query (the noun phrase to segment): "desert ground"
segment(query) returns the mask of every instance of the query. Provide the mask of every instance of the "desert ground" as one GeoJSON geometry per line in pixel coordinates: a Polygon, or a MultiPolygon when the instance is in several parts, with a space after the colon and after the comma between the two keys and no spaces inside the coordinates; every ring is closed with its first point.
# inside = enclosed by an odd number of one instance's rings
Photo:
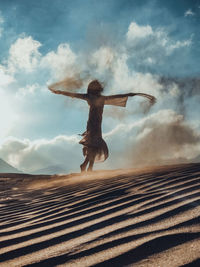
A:
{"type": "Polygon", "coordinates": [[[52,175],[0,174],[0,266],[6,267],[17,266],[108,266],[114,267],[119,266],[154,266],[166,267],[181,266],[200,266],[200,163],[135,169],[110,171],[95,171],[89,174],[52,175]]]}

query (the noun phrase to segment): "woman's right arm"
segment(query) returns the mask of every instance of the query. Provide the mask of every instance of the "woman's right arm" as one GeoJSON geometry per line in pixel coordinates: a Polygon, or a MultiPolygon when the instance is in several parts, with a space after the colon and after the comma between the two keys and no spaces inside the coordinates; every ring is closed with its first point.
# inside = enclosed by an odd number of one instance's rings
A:
{"type": "Polygon", "coordinates": [[[86,94],[74,93],[66,91],[58,90],[56,90],[50,87],[47,88],[51,91],[51,92],[56,94],[60,94],[74,98],[76,98],[80,99],[85,100],[87,99],[86,94]]]}

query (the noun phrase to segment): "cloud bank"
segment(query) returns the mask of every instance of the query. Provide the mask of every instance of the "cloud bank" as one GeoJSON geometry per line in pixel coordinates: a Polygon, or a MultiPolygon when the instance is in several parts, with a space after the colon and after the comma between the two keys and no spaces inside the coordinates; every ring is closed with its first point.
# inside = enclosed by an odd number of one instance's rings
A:
{"type": "MultiPolygon", "coordinates": [[[[104,168],[135,167],[143,166],[185,162],[190,162],[199,156],[200,146],[200,131],[192,127],[184,121],[184,117],[171,110],[161,110],[133,123],[125,124],[119,124],[109,132],[103,135],[110,148],[110,159],[101,166],[95,166],[104,168]]],[[[0,147],[0,156],[12,165],[25,172],[30,172],[55,165],[60,166],[67,171],[79,171],[78,159],[80,163],[83,159],[80,145],[76,136],[58,136],[50,140],[45,139],[32,141],[28,140],[21,140],[9,137],[0,147]]]]}

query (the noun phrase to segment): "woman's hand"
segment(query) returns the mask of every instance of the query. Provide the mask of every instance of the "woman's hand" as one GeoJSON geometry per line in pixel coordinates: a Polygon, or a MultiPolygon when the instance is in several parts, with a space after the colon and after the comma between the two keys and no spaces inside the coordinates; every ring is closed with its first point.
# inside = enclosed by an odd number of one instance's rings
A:
{"type": "Polygon", "coordinates": [[[47,88],[51,91],[51,92],[56,94],[60,94],[60,90],[56,90],[50,87],[47,88]]]}

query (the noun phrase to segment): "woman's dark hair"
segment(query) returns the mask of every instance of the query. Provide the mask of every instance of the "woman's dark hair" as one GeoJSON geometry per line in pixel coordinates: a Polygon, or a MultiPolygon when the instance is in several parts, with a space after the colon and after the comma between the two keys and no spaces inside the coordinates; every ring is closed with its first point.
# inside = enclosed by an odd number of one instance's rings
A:
{"type": "Polygon", "coordinates": [[[102,92],[103,91],[103,87],[101,83],[97,80],[93,80],[93,81],[89,83],[87,91],[88,94],[97,94],[102,92]]]}

